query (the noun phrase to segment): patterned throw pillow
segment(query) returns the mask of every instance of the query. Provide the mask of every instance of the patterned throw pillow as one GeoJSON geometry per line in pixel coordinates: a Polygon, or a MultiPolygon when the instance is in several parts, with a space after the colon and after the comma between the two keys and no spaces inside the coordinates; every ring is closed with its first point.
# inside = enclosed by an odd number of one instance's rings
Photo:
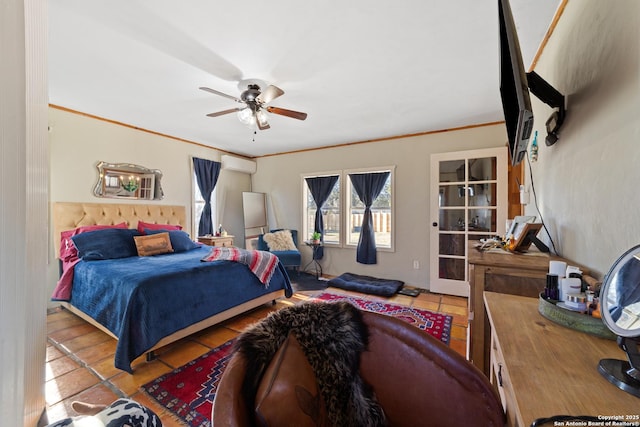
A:
{"type": "Polygon", "coordinates": [[[174,252],[182,252],[198,248],[203,244],[194,242],[186,232],[179,230],[164,230],[160,229],[156,230],[150,229],[145,229],[143,234],[147,235],[158,234],[164,232],[168,232],[169,236],[174,252]]]}
{"type": "Polygon", "coordinates": [[[139,236],[134,237],[137,252],[139,256],[148,256],[175,252],[173,250],[168,232],[164,232],[162,233],[139,236]]]}
{"type": "Polygon", "coordinates": [[[268,246],[270,251],[278,251],[297,250],[292,237],[290,230],[281,230],[279,231],[265,234],[263,237],[268,246]]]}

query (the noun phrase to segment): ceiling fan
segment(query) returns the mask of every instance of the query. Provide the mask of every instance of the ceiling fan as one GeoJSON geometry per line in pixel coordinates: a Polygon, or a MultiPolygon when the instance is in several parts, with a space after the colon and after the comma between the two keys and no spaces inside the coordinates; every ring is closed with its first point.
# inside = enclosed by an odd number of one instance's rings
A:
{"type": "Polygon", "coordinates": [[[267,106],[267,104],[284,94],[283,90],[273,85],[268,85],[264,91],[262,91],[259,84],[253,83],[249,83],[246,90],[241,93],[240,98],[206,87],[200,87],[200,89],[235,101],[245,106],[243,106],[229,109],[207,114],[208,117],[216,117],[230,113],[237,112],[239,120],[244,123],[250,125],[256,124],[260,130],[265,130],[270,128],[267,119],[267,112],[293,118],[300,120],[306,120],[307,113],[300,112],[272,106],[267,106]]]}

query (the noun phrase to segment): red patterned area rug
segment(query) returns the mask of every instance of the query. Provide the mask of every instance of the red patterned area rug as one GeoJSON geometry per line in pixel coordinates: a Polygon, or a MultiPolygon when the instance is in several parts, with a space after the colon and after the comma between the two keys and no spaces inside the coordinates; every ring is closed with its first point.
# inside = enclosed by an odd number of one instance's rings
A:
{"type": "MultiPolygon", "coordinates": [[[[220,379],[230,357],[233,344],[231,340],[200,357],[142,386],[143,390],[174,415],[188,425],[194,427],[209,427],[213,424],[210,419],[213,401],[220,379]]],[[[347,300],[361,309],[380,313],[399,318],[418,327],[446,344],[449,342],[452,317],[438,313],[378,301],[328,293],[323,293],[314,300],[330,301],[347,300]]]]}
{"type": "Polygon", "coordinates": [[[360,309],[383,314],[398,318],[411,324],[428,333],[447,345],[449,344],[452,319],[452,316],[420,309],[416,309],[405,306],[387,303],[379,300],[369,300],[350,296],[328,293],[324,293],[314,298],[318,300],[331,301],[347,300],[360,309]]]}

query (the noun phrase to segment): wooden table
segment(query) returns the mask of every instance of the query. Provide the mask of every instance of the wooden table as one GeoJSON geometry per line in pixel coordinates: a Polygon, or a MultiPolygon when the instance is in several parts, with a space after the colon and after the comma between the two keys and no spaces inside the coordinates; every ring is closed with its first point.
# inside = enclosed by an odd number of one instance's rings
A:
{"type": "MultiPolygon", "coordinates": [[[[468,348],[469,360],[488,375],[489,371],[489,345],[490,333],[485,313],[483,298],[483,293],[487,291],[533,297],[537,297],[546,285],[546,278],[549,268],[549,261],[554,260],[565,261],[568,265],[579,266],[578,264],[560,257],[541,252],[534,248],[525,253],[512,253],[499,249],[481,252],[474,247],[474,243],[470,243],[468,250],[470,294],[468,303],[469,315],[469,333],[468,348]]],[[[586,268],[580,266],[584,274],[588,272],[586,268]]]]}
{"type": "Polygon", "coordinates": [[[631,423],[625,425],[640,425],[640,399],[621,390],[606,380],[598,371],[598,363],[603,358],[626,359],[626,355],[617,345],[615,341],[599,338],[555,324],[538,313],[538,299],[490,292],[484,292],[484,299],[492,331],[491,352],[491,380],[497,387],[505,405],[510,426],[528,427],[536,418],[565,415],[622,416],[624,421],[631,423]],[[499,386],[498,371],[503,385],[499,386]]]}

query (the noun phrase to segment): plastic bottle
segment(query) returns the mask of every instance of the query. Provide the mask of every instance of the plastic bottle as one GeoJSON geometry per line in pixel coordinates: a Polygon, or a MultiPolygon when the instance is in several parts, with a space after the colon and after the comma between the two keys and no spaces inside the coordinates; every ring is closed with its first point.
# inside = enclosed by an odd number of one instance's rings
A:
{"type": "Polygon", "coordinates": [[[533,162],[537,161],[538,157],[538,148],[537,137],[538,131],[536,130],[534,134],[534,136],[530,149],[530,158],[532,162],[533,162]]]}

